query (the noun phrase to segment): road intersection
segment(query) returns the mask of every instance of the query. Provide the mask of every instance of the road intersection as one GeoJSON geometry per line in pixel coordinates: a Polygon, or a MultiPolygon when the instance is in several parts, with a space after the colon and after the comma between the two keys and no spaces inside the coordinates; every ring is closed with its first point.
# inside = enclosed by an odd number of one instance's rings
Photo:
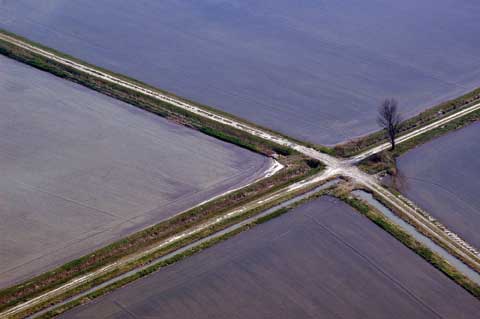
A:
{"type": "MultiPolygon", "coordinates": [[[[327,181],[335,177],[348,177],[352,182],[369,190],[390,207],[409,219],[419,230],[475,268],[480,270],[480,254],[477,250],[416,206],[411,202],[400,196],[394,194],[380,184],[377,178],[362,171],[355,165],[362,160],[385,150],[390,146],[387,142],[348,159],[339,159],[287,138],[200,107],[182,100],[155,90],[147,88],[119,77],[38,47],[10,36],[0,33],[0,39],[7,42],[92,76],[149,96],[195,114],[248,133],[258,137],[293,149],[302,154],[320,161],[325,165],[325,169],[317,175],[293,184],[278,191],[266,198],[262,198],[191,229],[187,230],[172,237],[147,251],[143,251],[68,282],[57,288],[11,308],[0,314],[0,318],[7,318],[42,303],[98,277],[119,266],[119,263],[127,263],[146,256],[154,251],[206,229],[227,219],[241,214],[246,211],[282,197],[327,181]]],[[[460,111],[397,138],[397,144],[401,144],[413,138],[480,109],[480,102],[464,108],[460,111]]]]}

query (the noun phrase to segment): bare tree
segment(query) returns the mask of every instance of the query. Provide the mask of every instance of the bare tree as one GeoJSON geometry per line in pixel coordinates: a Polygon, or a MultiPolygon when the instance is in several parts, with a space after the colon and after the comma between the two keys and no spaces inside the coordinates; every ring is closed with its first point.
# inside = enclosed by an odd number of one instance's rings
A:
{"type": "Polygon", "coordinates": [[[387,133],[391,143],[391,150],[395,150],[395,139],[397,134],[398,134],[401,121],[401,117],[398,110],[398,103],[395,99],[391,98],[389,99],[385,99],[380,106],[378,112],[378,116],[377,121],[380,126],[385,129],[387,133]]]}

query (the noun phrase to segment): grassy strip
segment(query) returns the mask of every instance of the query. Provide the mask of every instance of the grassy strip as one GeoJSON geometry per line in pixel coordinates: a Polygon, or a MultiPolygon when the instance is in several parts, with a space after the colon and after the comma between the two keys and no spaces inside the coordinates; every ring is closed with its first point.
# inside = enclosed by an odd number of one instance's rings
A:
{"type": "MultiPolygon", "coordinates": [[[[389,233],[446,275],[460,285],[475,297],[480,299],[480,287],[476,284],[472,282],[439,256],[418,242],[396,225],[390,222],[379,213],[362,201],[349,196],[335,194],[341,199],[389,233]]],[[[256,225],[261,224],[286,213],[291,209],[300,205],[309,200],[323,195],[327,191],[324,191],[305,199],[287,207],[282,208],[269,215],[265,216],[250,224],[244,226],[231,232],[211,240],[160,263],[152,266],[139,273],[96,291],[84,297],[61,306],[46,313],[38,318],[44,319],[51,318],[61,314],[73,308],[87,303],[129,283],[152,273],[159,269],[172,264],[196,253],[213,246],[218,243],[226,240],[237,234],[249,229],[256,225]]]]}
{"type": "Polygon", "coordinates": [[[263,139],[232,127],[198,115],[180,108],[168,103],[104,80],[98,78],[77,70],[71,67],[54,61],[11,44],[0,39],[0,53],[6,56],[39,69],[53,74],[57,76],[82,85],[150,112],[169,119],[178,123],[204,132],[217,133],[211,135],[215,136],[222,135],[233,137],[225,140],[228,141],[235,139],[237,145],[248,145],[248,149],[269,156],[275,154],[276,150],[280,150],[284,153],[292,154],[294,151],[284,146],[263,139]]]}
{"type": "Polygon", "coordinates": [[[116,260],[140,248],[149,246],[153,243],[200,223],[204,220],[220,214],[236,206],[247,202],[307,176],[318,170],[310,167],[311,163],[291,149],[262,139],[231,127],[199,116],[195,114],[139,93],[99,79],[25,50],[0,40],[0,53],[30,65],[58,76],[86,86],[156,114],[176,121],[187,126],[201,130],[215,136],[257,152],[268,155],[277,154],[286,155],[279,158],[288,168],[275,176],[228,195],[222,198],[193,209],[141,232],[131,236],[47,273],[36,277],[22,284],[0,291],[0,310],[26,300],[44,292],[59,286],[74,277],[91,271],[116,260]]]}
{"type": "MultiPolygon", "coordinates": [[[[471,105],[480,101],[480,88],[476,89],[455,99],[447,101],[438,105],[428,109],[421,113],[401,123],[400,135],[406,134],[440,119],[455,113],[471,105]]],[[[384,131],[378,131],[369,135],[335,146],[334,148],[334,152],[337,156],[348,157],[359,154],[366,150],[384,143],[388,141],[387,137],[384,131]]]]}
{"type": "Polygon", "coordinates": [[[444,125],[424,133],[397,145],[394,151],[386,150],[378,154],[376,154],[362,161],[358,166],[369,174],[374,174],[382,171],[386,171],[393,176],[397,173],[396,160],[399,156],[416,147],[448,133],[452,131],[458,130],[468,125],[480,120],[480,109],[447,123],[444,125]]]}
{"type": "MultiPolygon", "coordinates": [[[[78,63],[100,71],[152,91],[160,93],[164,95],[214,113],[221,116],[258,129],[290,140],[302,145],[317,149],[319,151],[333,155],[334,153],[333,149],[328,147],[302,141],[251,122],[231,114],[194,101],[183,98],[172,93],[152,86],[143,82],[115,72],[96,66],[64,53],[35,42],[0,28],[0,32],[11,37],[54,54],[60,57],[65,58],[78,63]]],[[[29,52],[13,45],[5,41],[0,40],[0,53],[19,61],[61,77],[66,78],[75,82],[85,85],[98,91],[96,87],[92,87],[79,79],[72,79],[59,69],[58,65],[53,68],[51,64],[45,63],[46,59],[36,54],[36,59],[29,58],[25,52],[19,53],[20,50],[29,52]],[[11,50],[13,46],[18,50],[11,50]]],[[[64,71],[70,72],[71,68],[63,66],[64,71]]],[[[177,109],[176,112],[182,113],[186,111],[170,106],[177,109]]],[[[128,103],[137,105],[132,102],[126,101],[128,103]]],[[[164,116],[168,114],[158,114],[164,116]]],[[[30,53],[29,55],[35,55],[30,53]]]]}
{"type": "Polygon", "coordinates": [[[257,151],[256,147],[253,145],[235,136],[230,135],[220,131],[218,131],[209,127],[203,127],[199,130],[203,133],[224,141],[234,144],[243,148],[253,151],[257,151]]]}
{"type": "Polygon", "coordinates": [[[351,196],[343,194],[336,194],[338,198],[339,198],[354,208],[372,221],[378,226],[390,234],[424,259],[478,299],[480,299],[480,286],[461,273],[441,257],[419,242],[395,224],[391,222],[381,214],[364,202],[351,196]]]}
{"type": "Polygon", "coordinates": [[[417,146],[425,143],[433,139],[443,135],[452,131],[460,129],[479,120],[480,120],[480,110],[471,113],[450,122],[442,126],[432,130],[413,138],[402,143],[398,144],[393,153],[396,158],[411,149],[417,146]]]}
{"type": "MultiPolygon", "coordinates": [[[[284,207],[278,209],[267,215],[261,217],[246,225],[231,231],[225,234],[207,241],[172,257],[149,267],[139,272],[107,286],[91,293],[86,296],[68,303],[52,310],[39,317],[40,318],[51,318],[77,306],[84,304],[105,294],[152,273],[164,267],[172,264],[194,254],[232,237],[237,234],[282,215],[294,208],[312,199],[322,196],[330,190],[326,189],[318,192],[310,196],[284,207]]],[[[109,274],[77,289],[61,296],[55,300],[51,300],[45,303],[20,314],[13,318],[22,318],[68,298],[108,280],[118,275],[119,271],[109,274]]],[[[144,258],[143,263],[147,264],[153,261],[159,257],[177,249],[173,247],[163,249],[161,254],[157,253],[151,255],[144,258]]],[[[267,207],[258,208],[253,211],[249,212],[247,217],[254,215],[267,209],[275,206],[291,197],[299,196],[299,193],[277,201],[267,207]]],[[[228,222],[229,225],[235,224],[239,219],[237,216],[228,222]]],[[[301,192],[302,194],[311,190],[309,189],[301,192]]],[[[123,270],[119,273],[122,273],[129,270],[123,270]]],[[[317,187],[315,184],[311,189],[317,187]]],[[[207,235],[203,235],[199,237],[204,237],[207,235]]],[[[182,246],[186,246],[185,242],[182,246]]]]}
{"type": "MultiPolygon", "coordinates": [[[[252,151],[257,151],[254,145],[250,144],[246,141],[242,140],[235,136],[227,134],[223,132],[206,127],[199,129],[203,133],[238,146],[252,151]]],[[[276,154],[283,156],[293,155],[295,153],[292,149],[282,146],[272,145],[272,151],[276,154]]],[[[319,164],[319,162],[313,159],[308,159],[307,162],[311,167],[317,167],[319,164]]]]}
{"type": "MultiPolygon", "coordinates": [[[[460,255],[454,250],[447,246],[437,238],[432,236],[421,227],[414,221],[391,205],[376,193],[368,189],[363,190],[371,194],[374,198],[391,211],[396,215],[416,229],[420,233],[434,242],[445,250],[450,254],[480,274],[480,268],[476,265],[472,263],[467,259],[460,255]]],[[[402,195],[396,190],[390,188],[390,190],[396,197],[402,195]]],[[[443,237],[447,237],[440,233],[439,235],[443,237]]]]}
{"type": "MultiPolygon", "coordinates": [[[[103,288],[93,292],[79,299],[74,300],[66,304],[52,310],[38,317],[42,319],[55,317],[73,308],[87,303],[114,290],[124,286],[129,283],[144,277],[162,268],[182,260],[194,254],[202,251],[228,239],[239,233],[251,228],[250,224],[221,236],[208,241],[177,255],[176,255],[169,259],[156,264],[148,268],[129,277],[123,279],[103,288]]],[[[29,313],[22,313],[16,318],[23,318],[29,313]]]]}
{"type": "Polygon", "coordinates": [[[0,311],[32,298],[57,287],[80,275],[88,273],[120,259],[133,253],[152,246],[180,232],[200,224],[205,221],[246,204],[256,199],[274,192],[281,188],[319,172],[323,167],[312,169],[304,161],[295,163],[275,175],[239,190],[175,216],[158,224],[129,236],[94,252],[34,278],[21,284],[0,291],[0,311]]]}

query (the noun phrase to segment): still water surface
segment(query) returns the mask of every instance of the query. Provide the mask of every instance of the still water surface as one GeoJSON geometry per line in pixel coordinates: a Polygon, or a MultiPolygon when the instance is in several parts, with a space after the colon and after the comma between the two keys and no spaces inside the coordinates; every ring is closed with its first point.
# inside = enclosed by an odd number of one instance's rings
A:
{"type": "Polygon", "coordinates": [[[480,2],[475,0],[408,0],[400,1],[378,0],[310,0],[290,1],[286,0],[246,1],[226,0],[182,1],[124,0],[80,1],[58,0],[2,0],[0,4],[0,28],[4,28],[109,69],[126,74],[175,93],[224,110],[301,139],[324,144],[333,144],[376,129],[375,116],[377,104],[385,97],[397,97],[407,117],[440,101],[456,96],[480,85],[480,25],[478,21],[480,2]]]}

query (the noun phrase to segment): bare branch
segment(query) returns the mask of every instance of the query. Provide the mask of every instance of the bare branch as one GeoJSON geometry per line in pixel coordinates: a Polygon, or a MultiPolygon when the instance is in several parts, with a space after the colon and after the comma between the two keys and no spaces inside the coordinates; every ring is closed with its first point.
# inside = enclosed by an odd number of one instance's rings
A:
{"type": "Polygon", "coordinates": [[[378,110],[378,114],[377,121],[378,125],[383,129],[385,129],[388,135],[392,145],[392,151],[395,147],[395,138],[399,131],[401,121],[401,117],[398,110],[398,103],[395,99],[391,98],[389,99],[385,99],[381,104],[378,110]]]}

